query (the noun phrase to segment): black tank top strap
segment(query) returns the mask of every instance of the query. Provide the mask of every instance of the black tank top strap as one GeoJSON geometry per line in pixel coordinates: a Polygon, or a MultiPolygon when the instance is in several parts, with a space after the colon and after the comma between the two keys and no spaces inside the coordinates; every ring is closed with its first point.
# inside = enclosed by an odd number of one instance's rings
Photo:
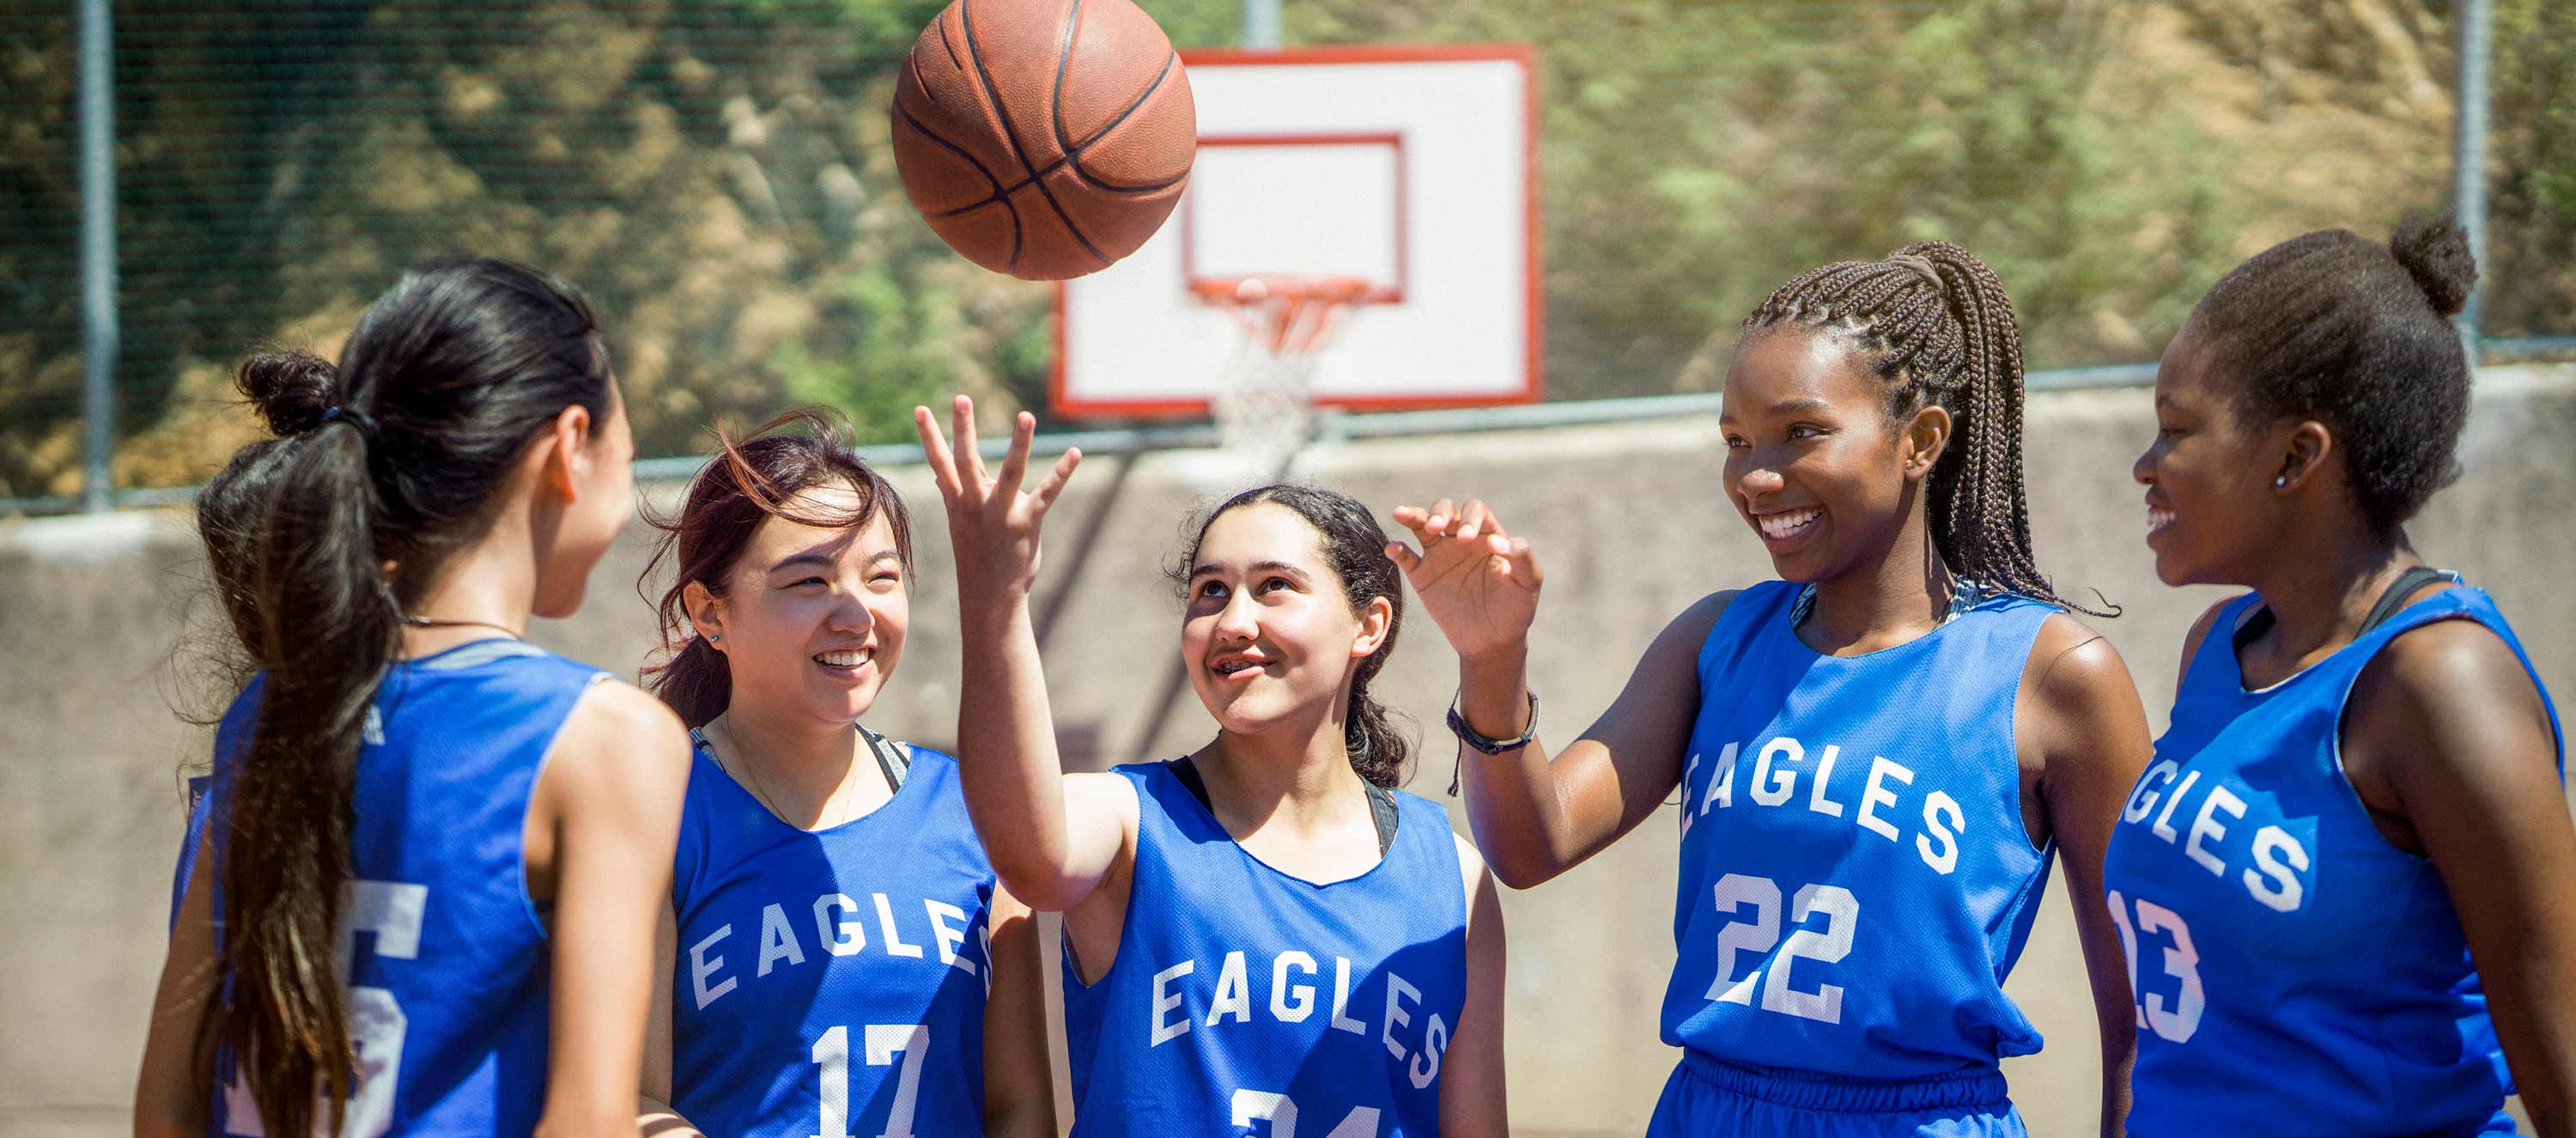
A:
{"type": "MultiPolygon", "coordinates": [[[[2356,637],[2366,635],[2401,609],[2410,598],[2427,586],[2441,580],[2458,580],[2457,573],[2418,564],[2402,572],[2382,593],[2356,633],[2356,637]]],[[[2239,652],[2270,628],[2275,619],[2267,604],[2257,607],[2242,620],[2232,635],[2232,644],[2239,652]]]]}
{"type": "MultiPolygon", "coordinates": [[[[1391,789],[1364,782],[1381,855],[1385,855],[1391,848],[1398,829],[1399,817],[1398,805],[1391,789]]],[[[1186,755],[1167,762],[1167,766],[1190,794],[1213,815],[1212,799],[1202,776],[1191,757],[1186,755]]]]}
{"type": "Polygon", "coordinates": [[[857,725],[857,730],[875,756],[891,792],[898,792],[908,774],[910,757],[903,747],[861,725],[857,725]]]}
{"type": "Polygon", "coordinates": [[[2434,582],[2452,578],[2453,574],[2424,565],[2417,565],[2404,571],[2385,589],[2361,626],[2359,635],[2365,635],[2396,613],[2412,596],[2434,582]]]}

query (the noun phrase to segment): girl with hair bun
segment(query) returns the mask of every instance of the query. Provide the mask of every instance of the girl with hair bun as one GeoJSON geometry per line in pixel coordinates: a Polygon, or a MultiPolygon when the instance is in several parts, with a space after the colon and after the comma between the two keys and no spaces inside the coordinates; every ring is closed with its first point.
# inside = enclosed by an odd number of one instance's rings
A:
{"type": "Polygon", "coordinates": [[[1326,489],[1278,484],[1238,493],[1200,519],[1173,574],[1185,597],[1179,662],[1219,733],[1191,755],[1094,774],[1062,774],[1027,599],[1037,571],[1041,521],[1080,459],[1069,451],[1032,491],[1022,492],[1035,421],[1023,412],[1000,470],[988,475],[976,448],[970,400],[954,401],[952,446],[925,407],[914,416],[947,507],[964,617],[960,758],[968,804],[1002,881],[1037,908],[1064,912],[1064,987],[1076,1134],[1192,1138],[1246,1131],[1346,1138],[1506,1135],[1502,1076],[1502,925],[1494,889],[1475,850],[1451,831],[1441,807],[1398,790],[1409,748],[1369,689],[1402,627],[1402,583],[1382,555],[1384,535],[1363,505],[1326,489]]]}
{"type": "Polygon", "coordinates": [[[1723,387],[1724,493],[1767,548],[1781,580],[1711,594],[1675,618],[1645,651],[1617,702],[1551,760],[1525,670],[1542,579],[1533,549],[1480,500],[1395,511],[1421,547],[1388,547],[1459,656],[1461,691],[1448,723],[1460,739],[1470,823],[1502,881],[1526,889],[1571,869],[1659,812],[1678,790],[1681,874],[1674,924],[1679,956],[1662,1008],[1663,1040],[1684,1050],[1650,1121],[1650,1135],[1969,1136],[2023,1134],[1998,1062],[2040,1049],[2040,1034],[2002,989],[2034,919],[2053,856],[2063,854],[2097,1012],[2104,1071],[2102,1132],[2118,1133],[2133,1023],[2118,938],[2098,891],[2102,853],[2121,800],[2145,761],[2149,738],[2135,689],[2112,646],[2066,613],[2033,559],[2020,467],[2022,360],[2010,301],[1989,269],[1959,246],[1929,242],[1877,261],[1824,265],[1784,284],[1747,318],[1723,387]]]}
{"type": "Polygon", "coordinates": [[[661,978],[643,1077],[646,1096],[713,1135],[897,1135],[1050,1138],[1056,1133],[1036,932],[1028,910],[1000,889],[966,814],[952,757],[882,736],[862,723],[900,664],[911,623],[912,519],[899,493],[851,447],[843,420],[826,410],[784,413],[740,441],[724,438],[664,530],[644,579],[674,567],[658,606],[665,659],[646,670],[647,682],[689,726],[696,754],[660,940],[661,978]]]}
{"type": "Polygon", "coordinates": [[[198,520],[218,590],[254,676],[218,725],[210,789],[158,992],[135,1101],[137,1135],[632,1134],[650,991],[653,917],[666,891],[687,768],[686,740],[674,716],[644,692],[522,641],[531,616],[568,617],[582,601],[588,574],[634,509],[628,422],[591,307],[564,281],[508,262],[462,258],[413,268],[362,315],[335,365],[308,354],[275,352],[248,360],[237,378],[276,436],[244,447],[205,489],[198,520]]]}
{"type": "Polygon", "coordinates": [[[2132,1134],[2192,1133],[2214,1118],[2260,1119],[2267,1134],[2308,1135],[2512,1133],[2502,1100],[2517,1089],[2544,1134],[2576,1134],[2569,1098],[2576,1076],[2576,837],[2562,793],[2563,737],[2546,691],[2491,597],[2419,557],[2402,527],[2451,477],[2468,404],[2469,364],[2451,321],[2476,279],[2464,234],[2444,217],[2407,221],[2386,246],[2341,230],[2313,232],[2270,248],[2227,274],[2202,299],[2164,354],[2154,390],[2158,436],[2136,463],[2158,575],[2169,584],[2229,584],[2251,590],[2211,607],[2189,632],[2171,724],[2119,817],[2106,871],[2107,901],[2131,957],[2139,1027],[2132,1134]]]}

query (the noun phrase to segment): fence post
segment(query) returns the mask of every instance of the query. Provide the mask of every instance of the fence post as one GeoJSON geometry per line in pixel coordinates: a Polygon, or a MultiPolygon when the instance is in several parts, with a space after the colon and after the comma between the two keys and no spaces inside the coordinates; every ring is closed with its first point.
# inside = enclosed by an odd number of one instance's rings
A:
{"type": "Polygon", "coordinates": [[[2459,326],[2474,362],[2482,332],[2482,300],[2487,272],[2487,201],[2486,182],[2493,30],[2492,0],[2464,0],[2459,9],[2459,59],[2453,193],[2454,210],[2481,271],[2481,281],[2466,300],[2459,318],[2459,326]]]}
{"type": "Polygon", "coordinates": [[[79,56],[79,161],[83,343],[83,400],[84,430],[82,494],[84,510],[98,512],[112,508],[111,455],[114,442],[113,382],[119,351],[119,325],[117,308],[116,189],[114,153],[112,19],[112,0],[80,0],[78,34],[79,56]]]}
{"type": "Polygon", "coordinates": [[[1247,48],[1276,49],[1283,45],[1282,0],[1242,0],[1242,45],[1247,48]]]}

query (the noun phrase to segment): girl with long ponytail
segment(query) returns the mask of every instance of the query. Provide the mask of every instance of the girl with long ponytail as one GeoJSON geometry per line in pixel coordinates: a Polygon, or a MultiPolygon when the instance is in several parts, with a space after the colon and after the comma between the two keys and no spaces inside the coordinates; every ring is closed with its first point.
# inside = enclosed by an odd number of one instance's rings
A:
{"type": "Polygon", "coordinates": [[[1215,739],[1184,757],[1085,774],[1062,773],[1027,598],[1037,570],[1041,521],[1080,459],[1071,451],[1024,493],[1034,421],[1023,412],[1000,470],[988,474],[978,454],[969,400],[955,401],[953,447],[925,408],[914,415],[946,505],[964,616],[959,765],[967,805],[1002,883],[1036,908],[1064,913],[1064,987],[1076,1134],[1198,1138],[1266,1124],[1269,1133],[1451,1137],[1507,1134],[1502,1078],[1502,925],[1493,885],[1473,847],[1452,833],[1443,808],[1398,790],[1409,746],[1368,689],[1402,626],[1402,582],[1381,554],[1385,535],[1360,503],[1321,487],[1274,485],[1237,493],[1198,522],[1173,573],[1185,599],[1178,654],[1189,683],[1218,726],[1215,739]]]}
{"type": "Polygon", "coordinates": [[[1724,386],[1725,495],[1768,550],[1780,580],[1712,593],[1675,618],[1646,650],[1619,699],[1554,758],[1541,742],[1525,669],[1542,578],[1532,547],[1480,500],[1395,511],[1420,545],[1388,547],[1459,656],[1461,691],[1454,711],[1472,829],[1505,883],[1527,889],[1564,873],[1647,820],[1679,791],[1678,961],[1662,1007],[1663,1041],[1684,1049],[1651,1120],[1650,1135],[2010,1136],[2024,1133],[1998,1068],[2001,1058],[2037,1051],[2041,1038],[2001,989],[2032,923],[2053,855],[2063,854],[2096,1005],[2103,1057],[2103,1133],[2119,1132],[2133,1035],[2121,939],[2098,893],[2105,843],[2149,747],[2138,695],[2112,647],[2068,614],[2033,560],[2020,463],[2022,360],[2011,305],[1995,275],[1963,248],[1927,242],[1878,261],[1824,265],[1783,284],[1746,319],[1724,386]]]}
{"type": "Polygon", "coordinates": [[[207,489],[200,521],[211,569],[254,677],[218,725],[208,811],[158,992],[137,1093],[137,1134],[631,1134],[650,986],[653,919],[667,885],[688,753],[675,717],[642,691],[523,642],[531,616],[566,617],[582,602],[587,574],[633,511],[632,442],[597,322],[581,295],[554,277],[505,262],[462,258],[414,268],[362,315],[335,364],[304,353],[266,353],[243,364],[237,381],[275,436],[243,448],[207,489]]]}

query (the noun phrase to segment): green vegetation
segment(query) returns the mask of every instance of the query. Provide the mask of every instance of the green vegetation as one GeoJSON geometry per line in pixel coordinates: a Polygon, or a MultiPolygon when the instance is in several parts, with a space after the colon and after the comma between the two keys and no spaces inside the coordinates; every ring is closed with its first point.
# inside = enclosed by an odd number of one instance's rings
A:
{"type": "MultiPolygon", "coordinates": [[[[226,364],[259,341],[333,349],[360,307],[406,263],[461,250],[516,257],[563,272],[603,303],[645,455],[698,450],[713,419],[755,422],[795,401],[841,404],[872,440],[907,438],[909,406],[952,389],[1044,412],[1048,289],[987,274],[944,250],[902,197],[886,142],[892,71],[941,0],[355,0],[323,6],[256,0],[226,9],[137,0],[118,6],[118,109],[124,351],[119,378],[120,483],[161,486],[198,480],[255,429],[229,396],[226,364]]],[[[2022,307],[2033,367],[2150,359],[2209,280],[2262,244],[2323,224],[2381,231],[2403,211],[2442,204],[2449,166],[2450,12],[2440,0],[1641,0],[1289,1],[1291,42],[1530,40],[1540,48],[1549,386],[1556,399],[1711,388],[1740,316],[1770,288],[1801,268],[1939,236],[1960,241],[1993,263],[2022,307]]],[[[58,4],[0,16],[0,497],[77,489],[78,391],[72,10],[58,4]]],[[[2557,0],[2499,0],[2493,326],[2503,331],[2576,331],[2576,12],[2557,0]]],[[[1230,42],[1238,0],[1145,0],[1179,44],[1230,42]]]]}

